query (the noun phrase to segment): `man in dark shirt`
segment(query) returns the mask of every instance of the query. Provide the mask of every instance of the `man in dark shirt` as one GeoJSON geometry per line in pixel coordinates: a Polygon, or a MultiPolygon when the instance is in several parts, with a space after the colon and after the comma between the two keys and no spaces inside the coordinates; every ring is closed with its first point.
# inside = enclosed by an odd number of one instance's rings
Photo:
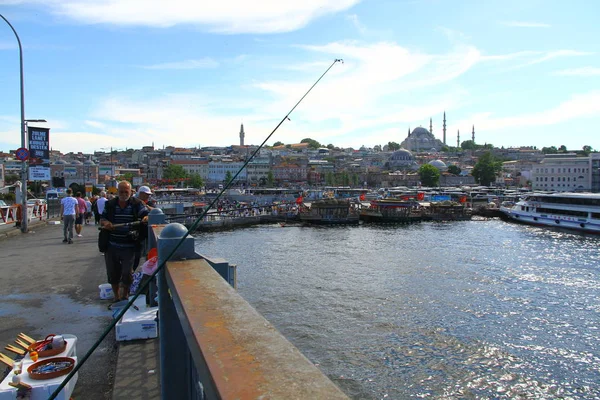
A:
{"type": "Polygon", "coordinates": [[[137,241],[132,233],[138,230],[132,223],[137,222],[147,223],[148,208],[139,199],[131,197],[132,190],[129,182],[121,181],[118,185],[118,197],[106,202],[104,210],[100,221],[102,228],[111,231],[108,246],[105,255],[108,283],[111,284],[116,301],[128,299],[130,287],[132,283],[133,265],[136,251],[137,241]]]}

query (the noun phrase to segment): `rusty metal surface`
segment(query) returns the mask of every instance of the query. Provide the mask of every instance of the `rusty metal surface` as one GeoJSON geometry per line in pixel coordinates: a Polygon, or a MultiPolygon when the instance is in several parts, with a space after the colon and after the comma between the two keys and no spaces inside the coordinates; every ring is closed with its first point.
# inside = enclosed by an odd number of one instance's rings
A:
{"type": "Polygon", "coordinates": [[[263,317],[255,310],[202,259],[167,263],[167,278],[178,312],[189,322],[187,335],[189,341],[195,340],[197,344],[189,343],[193,354],[195,346],[210,370],[216,392],[223,399],[275,398],[288,399],[347,399],[346,395],[288,341],[263,317]]]}

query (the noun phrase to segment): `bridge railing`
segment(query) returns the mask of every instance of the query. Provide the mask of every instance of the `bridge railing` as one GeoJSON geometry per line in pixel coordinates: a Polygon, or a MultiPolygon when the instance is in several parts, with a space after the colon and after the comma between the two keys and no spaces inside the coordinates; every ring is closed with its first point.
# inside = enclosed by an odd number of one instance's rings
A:
{"type": "MultiPolygon", "coordinates": [[[[188,236],[158,275],[159,332],[160,348],[161,394],[163,399],[238,399],[245,398],[300,399],[347,399],[344,393],[307,359],[246,301],[235,291],[236,267],[223,260],[210,260],[195,252],[193,236],[188,236]]],[[[149,217],[150,228],[149,245],[157,247],[159,264],[170,254],[187,232],[184,226],[176,223],[162,225],[165,216],[160,209],[153,209],[149,217]]]]}

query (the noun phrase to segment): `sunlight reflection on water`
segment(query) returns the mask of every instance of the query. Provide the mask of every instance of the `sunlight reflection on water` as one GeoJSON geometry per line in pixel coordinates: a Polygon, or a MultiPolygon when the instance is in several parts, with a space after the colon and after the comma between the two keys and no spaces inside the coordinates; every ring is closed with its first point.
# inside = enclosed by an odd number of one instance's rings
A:
{"type": "Polygon", "coordinates": [[[600,353],[597,324],[600,301],[597,295],[600,284],[599,238],[509,224],[491,220],[450,223],[424,223],[408,226],[363,225],[358,227],[317,228],[265,226],[224,233],[201,234],[196,240],[199,253],[223,258],[238,265],[238,291],[311,360],[354,399],[423,397],[444,398],[589,398],[600,397],[597,366],[600,353]]]}

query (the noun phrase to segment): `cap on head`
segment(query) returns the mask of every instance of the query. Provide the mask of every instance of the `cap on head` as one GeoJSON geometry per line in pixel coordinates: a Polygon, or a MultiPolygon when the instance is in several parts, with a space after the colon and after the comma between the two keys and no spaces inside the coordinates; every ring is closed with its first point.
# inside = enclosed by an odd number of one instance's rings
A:
{"type": "Polygon", "coordinates": [[[141,186],[138,188],[138,192],[141,193],[143,193],[151,195],[152,193],[151,189],[147,186],[141,186]]]}

